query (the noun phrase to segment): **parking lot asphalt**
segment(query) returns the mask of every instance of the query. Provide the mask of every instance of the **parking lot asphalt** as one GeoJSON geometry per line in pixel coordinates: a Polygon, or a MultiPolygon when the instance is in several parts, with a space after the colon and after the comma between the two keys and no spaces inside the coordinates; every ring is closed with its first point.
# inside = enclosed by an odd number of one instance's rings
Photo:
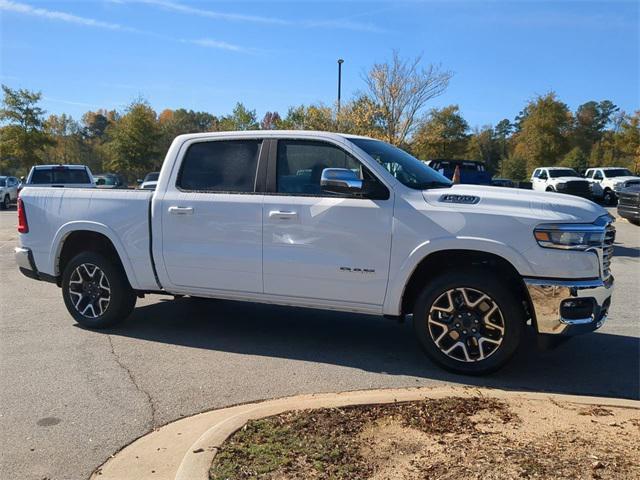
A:
{"type": "Polygon", "coordinates": [[[613,270],[616,280],[616,290],[608,321],[598,332],[575,338],[550,351],[537,348],[532,334],[507,367],[490,377],[467,378],[442,371],[422,354],[413,336],[411,326],[376,317],[226,301],[200,301],[151,295],[140,301],[132,317],[118,328],[99,332],[79,328],[67,313],[57,286],[30,280],[18,273],[12,258],[17,239],[15,211],[0,212],[0,473],[1,479],[82,479],[118,449],[157,426],[205,410],[250,401],[296,394],[374,388],[436,385],[443,382],[521,390],[639,399],[640,395],[640,228],[619,219],[613,270]]]}

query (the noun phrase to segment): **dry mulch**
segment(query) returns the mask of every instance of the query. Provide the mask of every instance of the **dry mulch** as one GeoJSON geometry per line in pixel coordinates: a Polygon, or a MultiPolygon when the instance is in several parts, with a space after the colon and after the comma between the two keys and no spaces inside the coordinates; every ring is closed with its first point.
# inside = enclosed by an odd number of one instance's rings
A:
{"type": "Polygon", "coordinates": [[[217,453],[210,471],[211,480],[236,479],[296,480],[325,479],[490,479],[532,478],[539,479],[640,479],[640,411],[633,409],[565,404],[544,400],[505,401],[479,396],[475,397],[452,397],[412,402],[290,412],[248,423],[226,441],[217,453]]]}

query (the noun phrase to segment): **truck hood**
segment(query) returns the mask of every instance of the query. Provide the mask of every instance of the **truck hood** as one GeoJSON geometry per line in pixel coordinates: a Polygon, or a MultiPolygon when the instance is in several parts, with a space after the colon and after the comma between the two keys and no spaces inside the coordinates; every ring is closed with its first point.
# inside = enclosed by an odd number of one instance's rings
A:
{"type": "Polygon", "coordinates": [[[554,183],[566,182],[573,181],[580,181],[587,182],[589,181],[584,178],[578,177],[557,177],[549,179],[554,183]]]}
{"type": "Polygon", "coordinates": [[[450,188],[444,189],[432,189],[423,191],[423,196],[428,203],[441,208],[454,210],[460,212],[474,212],[498,215],[505,215],[549,222],[592,223],[599,217],[608,214],[606,210],[593,202],[576,196],[512,188],[470,185],[455,185],[450,188]]]}
{"type": "Polygon", "coordinates": [[[621,176],[617,177],[612,177],[607,180],[609,180],[614,184],[621,182],[625,182],[631,180],[640,180],[640,176],[621,176]]]}

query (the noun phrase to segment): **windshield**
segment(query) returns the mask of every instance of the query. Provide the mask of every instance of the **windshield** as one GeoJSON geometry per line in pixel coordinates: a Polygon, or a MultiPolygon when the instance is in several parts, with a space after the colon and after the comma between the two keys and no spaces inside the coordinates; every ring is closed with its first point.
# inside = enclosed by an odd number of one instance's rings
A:
{"type": "Polygon", "coordinates": [[[612,169],[604,170],[605,176],[608,178],[624,176],[633,176],[633,174],[628,169],[624,169],[620,168],[622,169],[612,169]]]}
{"type": "Polygon", "coordinates": [[[60,167],[54,167],[52,168],[38,168],[34,170],[30,182],[32,184],[90,184],[92,183],[85,169],[60,167]]]}
{"type": "Polygon", "coordinates": [[[349,138],[348,140],[366,152],[404,185],[410,188],[420,190],[431,188],[444,188],[452,186],[452,182],[447,178],[426,165],[406,152],[385,142],[376,140],[360,138],[349,138]]]}
{"type": "Polygon", "coordinates": [[[159,172],[154,172],[147,174],[144,179],[144,182],[153,181],[157,181],[159,177],[159,172]]]}
{"type": "Polygon", "coordinates": [[[100,179],[103,180],[103,185],[117,185],[117,178],[113,176],[98,176],[97,175],[96,180],[100,179]]]}
{"type": "Polygon", "coordinates": [[[568,169],[553,169],[549,170],[549,175],[551,178],[566,177],[579,177],[579,176],[575,170],[566,168],[568,169]]]}

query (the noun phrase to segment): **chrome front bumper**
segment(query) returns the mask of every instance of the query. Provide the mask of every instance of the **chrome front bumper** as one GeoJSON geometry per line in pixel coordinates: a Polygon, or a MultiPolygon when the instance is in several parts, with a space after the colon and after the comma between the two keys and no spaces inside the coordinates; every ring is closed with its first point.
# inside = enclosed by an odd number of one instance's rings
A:
{"type": "Polygon", "coordinates": [[[606,320],[614,285],[614,279],[612,275],[606,280],[588,280],[584,281],[524,278],[533,308],[532,315],[538,334],[573,335],[592,331],[600,327],[606,320]]]}

